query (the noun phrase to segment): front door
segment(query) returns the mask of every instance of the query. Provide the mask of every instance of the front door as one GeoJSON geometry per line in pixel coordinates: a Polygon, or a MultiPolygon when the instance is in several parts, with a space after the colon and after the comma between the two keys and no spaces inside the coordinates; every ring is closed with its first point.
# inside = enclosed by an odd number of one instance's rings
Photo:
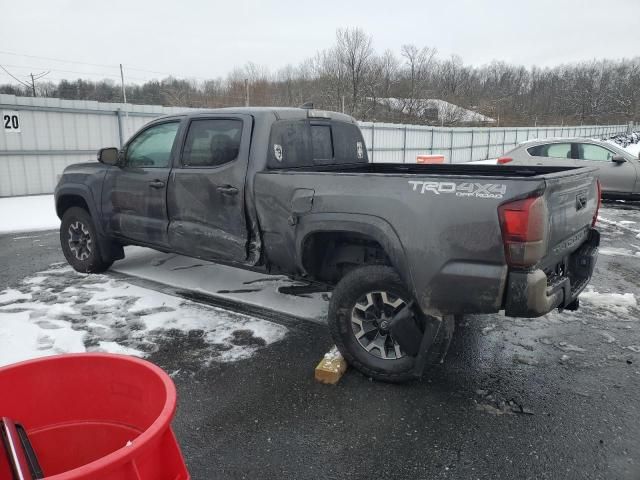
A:
{"type": "Polygon", "coordinates": [[[248,230],[245,212],[245,182],[247,171],[252,123],[252,117],[248,115],[209,114],[192,118],[189,123],[179,162],[170,174],[167,205],[169,218],[169,240],[172,250],[189,255],[208,259],[243,263],[248,257],[248,230]]]}
{"type": "Polygon", "coordinates": [[[628,194],[634,192],[637,174],[634,162],[629,161],[622,163],[617,163],[610,160],[617,154],[612,151],[602,146],[589,143],[574,143],[574,150],[577,166],[589,166],[598,168],[599,172],[598,174],[603,192],[612,192],[624,194],[628,194]]]}
{"type": "Polygon", "coordinates": [[[167,235],[168,222],[166,204],[167,185],[172,163],[175,142],[180,122],[176,120],[153,124],[140,132],[128,143],[122,153],[122,164],[109,170],[103,186],[103,217],[106,221],[108,230],[119,236],[149,245],[168,246],[167,235]]]}

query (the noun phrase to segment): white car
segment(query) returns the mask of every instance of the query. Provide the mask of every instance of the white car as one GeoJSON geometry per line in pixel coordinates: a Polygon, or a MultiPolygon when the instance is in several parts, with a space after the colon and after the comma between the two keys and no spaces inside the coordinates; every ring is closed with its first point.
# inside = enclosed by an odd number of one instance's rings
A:
{"type": "Polygon", "coordinates": [[[589,166],[597,168],[603,196],[610,198],[633,199],[640,199],[640,162],[639,158],[609,142],[582,138],[562,138],[558,139],[549,139],[526,142],[507,152],[497,160],[497,164],[508,165],[523,165],[589,166]]]}

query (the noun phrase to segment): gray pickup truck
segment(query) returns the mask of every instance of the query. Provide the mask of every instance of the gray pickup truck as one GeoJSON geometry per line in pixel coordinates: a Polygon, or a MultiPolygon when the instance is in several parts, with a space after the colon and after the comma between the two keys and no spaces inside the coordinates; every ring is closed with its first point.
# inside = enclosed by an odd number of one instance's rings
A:
{"type": "Polygon", "coordinates": [[[122,149],[102,148],[96,161],[67,167],[55,191],[56,212],[62,220],[60,239],[66,259],[79,272],[102,272],[124,255],[124,245],[140,245],[262,272],[284,274],[332,291],[328,322],[335,343],[350,364],[368,376],[381,380],[401,382],[422,374],[424,366],[444,357],[457,314],[505,312],[507,316],[536,317],[558,309],[577,309],[579,295],[592,276],[600,237],[594,226],[601,196],[591,168],[545,166],[423,165],[369,163],[363,137],[354,119],[343,114],[298,108],[232,108],[169,116],[154,120],[137,132],[122,149]]]}

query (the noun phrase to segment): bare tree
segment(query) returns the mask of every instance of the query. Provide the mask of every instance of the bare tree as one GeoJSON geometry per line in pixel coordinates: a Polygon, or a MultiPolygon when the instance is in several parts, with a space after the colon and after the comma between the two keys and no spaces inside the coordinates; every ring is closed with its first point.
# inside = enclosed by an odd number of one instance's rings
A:
{"type": "Polygon", "coordinates": [[[359,104],[363,82],[366,74],[371,65],[370,60],[374,53],[372,46],[372,38],[359,28],[348,28],[344,29],[338,29],[336,33],[337,40],[336,51],[337,57],[346,69],[347,76],[349,80],[351,97],[350,102],[350,113],[355,114],[359,104]]]}
{"type": "Polygon", "coordinates": [[[406,100],[404,109],[411,115],[415,113],[420,98],[425,98],[425,88],[428,77],[429,71],[432,66],[436,52],[435,48],[424,47],[420,49],[414,45],[406,44],[401,46],[401,54],[404,58],[409,77],[409,87],[408,92],[404,97],[406,100]]]}

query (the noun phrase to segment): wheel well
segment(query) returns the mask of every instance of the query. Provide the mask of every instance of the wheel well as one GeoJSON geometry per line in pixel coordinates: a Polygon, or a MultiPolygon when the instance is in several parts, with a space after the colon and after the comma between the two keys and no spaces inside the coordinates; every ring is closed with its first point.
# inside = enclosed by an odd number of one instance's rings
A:
{"type": "Polygon", "coordinates": [[[85,209],[90,215],[90,211],[87,203],[83,197],[78,195],[64,195],[57,199],[56,210],[58,217],[62,219],[63,216],[66,211],[67,210],[72,207],[79,207],[85,209]]]}
{"type": "Polygon", "coordinates": [[[305,239],[302,254],[302,262],[304,268],[311,278],[318,281],[334,284],[338,282],[344,275],[357,266],[375,264],[390,265],[389,258],[380,244],[369,236],[355,232],[320,232],[311,235],[305,239]]]}

